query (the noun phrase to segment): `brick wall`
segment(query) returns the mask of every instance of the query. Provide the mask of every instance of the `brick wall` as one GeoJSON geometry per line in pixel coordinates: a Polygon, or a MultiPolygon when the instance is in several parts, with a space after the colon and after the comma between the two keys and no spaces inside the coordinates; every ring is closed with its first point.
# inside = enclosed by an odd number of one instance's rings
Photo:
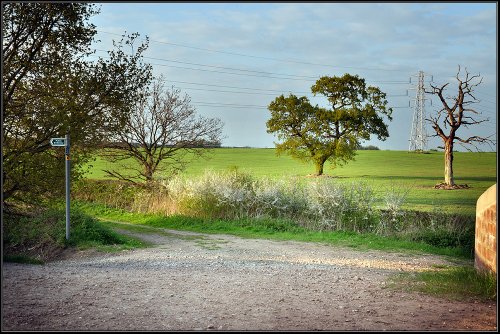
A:
{"type": "Polygon", "coordinates": [[[496,228],[497,219],[496,216],[496,204],[497,200],[496,195],[496,184],[486,190],[477,201],[476,212],[475,243],[475,266],[477,270],[484,271],[491,271],[496,273],[497,263],[497,251],[496,228]]]}

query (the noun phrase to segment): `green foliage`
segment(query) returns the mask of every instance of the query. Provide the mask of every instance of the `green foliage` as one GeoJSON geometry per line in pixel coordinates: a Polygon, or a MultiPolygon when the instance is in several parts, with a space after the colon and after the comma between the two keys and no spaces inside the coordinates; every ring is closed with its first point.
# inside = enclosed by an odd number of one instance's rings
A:
{"type": "Polygon", "coordinates": [[[78,182],[73,186],[72,193],[73,197],[77,198],[84,201],[93,202],[104,203],[108,206],[115,208],[132,209],[134,204],[135,199],[140,191],[143,190],[143,187],[123,181],[113,180],[97,180],[85,179],[78,182]]]}
{"type": "Polygon", "coordinates": [[[380,148],[376,146],[372,145],[367,145],[369,146],[361,146],[356,149],[358,150],[380,150],[380,148]]]}
{"type": "Polygon", "coordinates": [[[22,255],[4,255],[2,259],[6,262],[22,263],[29,264],[44,264],[44,262],[38,259],[30,257],[31,256],[24,255],[20,254],[22,255]]]}
{"type": "Polygon", "coordinates": [[[119,235],[93,218],[78,210],[72,209],[70,220],[70,240],[66,240],[65,212],[61,209],[49,209],[31,216],[8,213],[4,214],[4,232],[3,236],[4,250],[4,260],[27,263],[39,263],[56,258],[62,251],[70,246],[81,248],[109,246],[118,246],[118,248],[141,247],[142,243],[130,238],[119,235]]]}
{"type": "Polygon", "coordinates": [[[85,60],[93,52],[90,48],[96,33],[95,26],[89,23],[90,18],[99,12],[91,3],[47,3],[11,2],[2,5],[3,77],[3,130],[2,147],[4,176],[2,185],[4,199],[28,202],[39,202],[43,199],[60,196],[64,188],[64,149],[51,147],[49,141],[51,137],[63,137],[69,130],[71,139],[72,180],[80,178],[83,171],[80,167],[89,161],[92,151],[109,133],[121,128],[133,102],[141,93],[141,89],[149,80],[151,68],[141,62],[142,54],[147,46],[147,42],[137,47],[135,55],[123,52],[124,45],[133,43],[137,35],[129,36],[114,44],[114,48],[106,59],[100,58],[96,61],[85,60]]]}
{"type": "Polygon", "coordinates": [[[44,258],[55,250],[64,248],[65,228],[65,223],[64,214],[58,211],[51,210],[32,216],[4,213],[4,232],[3,239],[5,250],[7,254],[20,252],[21,253],[30,251],[42,258],[44,258]]]}
{"type": "Polygon", "coordinates": [[[459,267],[449,267],[428,271],[411,274],[402,274],[393,278],[393,287],[410,291],[418,291],[433,295],[442,296],[456,300],[470,299],[489,300],[496,300],[497,292],[497,282],[496,275],[492,273],[480,272],[471,266],[461,266],[459,267]]]}
{"type": "Polygon", "coordinates": [[[298,97],[292,94],[287,97],[281,95],[269,104],[268,108],[271,113],[271,117],[266,124],[268,133],[275,133],[282,142],[276,144],[277,153],[286,152],[296,159],[314,162],[317,175],[322,175],[325,162],[329,161],[335,166],[344,164],[354,159],[356,149],[360,147],[360,140],[369,140],[372,134],[377,135],[379,140],[384,140],[389,136],[388,129],[383,119],[384,114],[391,121],[392,109],[387,107],[386,95],[376,87],[366,86],[364,79],[346,74],[341,77],[321,77],[311,89],[314,94],[323,94],[328,100],[332,109],[327,109],[311,105],[306,97],[298,97]]]}
{"type": "MultiPolygon", "coordinates": [[[[422,218],[423,214],[417,214],[418,219],[427,219],[427,221],[416,223],[414,225],[426,226],[414,231],[411,235],[411,240],[420,241],[439,247],[459,247],[468,250],[473,256],[475,241],[475,231],[474,216],[465,215],[426,213],[427,218],[422,218]],[[431,222],[439,220],[439,223],[431,222]]],[[[416,220],[415,216],[413,219],[416,220]]]]}
{"type": "Polygon", "coordinates": [[[473,229],[469,229],[468,233],[464,233],[461,235],[457,235],[451,231],[446,230],[441,228],[436,230],[426,230],[415,234],[412,239],[416,241],[421,241],[434,246],[439,247],[461,247],[469,249],[474,249],[474,238],[475,238],[473,229]]]}

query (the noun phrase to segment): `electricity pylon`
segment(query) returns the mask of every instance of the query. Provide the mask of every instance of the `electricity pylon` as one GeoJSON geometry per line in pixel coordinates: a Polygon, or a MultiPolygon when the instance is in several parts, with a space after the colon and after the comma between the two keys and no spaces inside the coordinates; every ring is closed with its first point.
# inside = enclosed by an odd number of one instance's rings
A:
{"type": "Polygon", "coordinates": [[[416,91],[415,105],[411,130],[410,139],[409,151],[420,152],[426,151],[427,147],[427,133],[425,127],[425,103],[424,78],[424,72],[419,70],[418,79],[418,85],[416,91]]]}

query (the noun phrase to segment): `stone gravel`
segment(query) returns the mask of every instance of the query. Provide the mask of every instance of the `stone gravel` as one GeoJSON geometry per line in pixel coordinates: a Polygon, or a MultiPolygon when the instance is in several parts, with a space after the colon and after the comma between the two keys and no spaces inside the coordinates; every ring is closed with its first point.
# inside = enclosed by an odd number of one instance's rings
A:
{"type": "Polygon", "coordinates": [[[123,231],[155,244],[150,248],[107,254],[84,251],[74,253],[61,260],[41,265],[4,263],[2,287],[2,330],[15,330],[161,330],[165,331],[188,330],[388,330],[496,330],[496,302],[453,301],[389,288],[389,280],[393,275],[404,272],[409,274],[446,265],[456,265],[442,257],[431,255],[413,255],[374,251],[365,251],[306,242],[247,239],[226,235],[214,235],[166,230],[143,233],[123,231]]]}

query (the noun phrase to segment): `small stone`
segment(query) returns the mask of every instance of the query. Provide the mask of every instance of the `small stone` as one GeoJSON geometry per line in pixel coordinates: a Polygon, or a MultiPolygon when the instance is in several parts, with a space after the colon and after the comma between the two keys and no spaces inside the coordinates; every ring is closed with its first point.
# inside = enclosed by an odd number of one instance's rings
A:
{"type": "Polygon", "coordinates": [[[209,324],[207,327],[207,329],[214,329],[214,325],[213,324],[209,324]]]}

